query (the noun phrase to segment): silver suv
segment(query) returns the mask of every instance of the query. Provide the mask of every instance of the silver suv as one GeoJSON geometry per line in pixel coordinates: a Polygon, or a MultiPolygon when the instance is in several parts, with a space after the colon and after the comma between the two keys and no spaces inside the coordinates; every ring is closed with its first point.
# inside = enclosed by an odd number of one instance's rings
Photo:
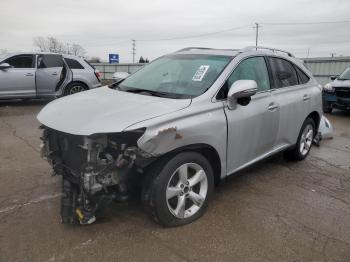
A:
{"type": "Polygon", "coordinates": [[[63,193],[61,210],[62,222],[88,224],[95,221],[95,212],[102,199],[108,198],[118,201],[126,201],[131,187],[140,188],[142,200],[152,216],[158,223],[168,226],[184,225],[197,219],[204,213],[215,185],[222,179],[271,155],[284,151],[286,157],[295,160],[302,160],[308,155],[322,115],[322,103],[321,88],[303,64],[289,53],[275,49],[251,47],[239,50],[224,50],[201,48],[187,48],[159,58],[128,77],[112,85],[55,100],[46,106],[38,115],[38,120],[42,123],[43,135],[42,154],[52,165],[55,174],[63,175],[63,193]]]}
{"type": "Polygon", "coordinates": [[[101,86],[99,78],[99,72],[94,69],[91,65],[82,58],[74,56],[54,54],[52,53],[17,53],[13,54],[0,55],[0,98],[48,98],[57,97],[95,88],[101,86]]]}

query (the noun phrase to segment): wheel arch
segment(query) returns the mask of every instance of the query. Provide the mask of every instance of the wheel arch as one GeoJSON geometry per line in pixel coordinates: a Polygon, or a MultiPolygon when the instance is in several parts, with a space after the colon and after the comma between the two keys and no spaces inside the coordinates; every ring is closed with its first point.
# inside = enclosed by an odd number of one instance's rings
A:
{"type": "Polygon", "coordinates": [[[308,115],[306,119],[309,118],[313,119],[314,123],[315,121],[315,127],[317,132],[317,128],[318,129],[321,118],[321,117],[318,112],[314,111],[312,112],[308,115]]]}
{"type": "Polygon", "coordinates": [[[213,170],[215,186],[216,185],[221,181],[221,160],[219,154],[215,148],[210,145],[201,143],[197,143],[199,144],[192,144],[180,147],[168,152],[161,157],[163,157],[168,158],[166,157],[171,157],[179,153],[189,151],[196,152],[202,155],[207,159],[211,166],[213,170]]]}
{"type": "Polygon", "coordinates": [[[87,89],[87,90],[90,89],[88,84],[87,84],[84,82],[80,80],[74,80],[70,82],[66,87],[66,88],[71,85],[77,83],[84,85],[87,89]]]}

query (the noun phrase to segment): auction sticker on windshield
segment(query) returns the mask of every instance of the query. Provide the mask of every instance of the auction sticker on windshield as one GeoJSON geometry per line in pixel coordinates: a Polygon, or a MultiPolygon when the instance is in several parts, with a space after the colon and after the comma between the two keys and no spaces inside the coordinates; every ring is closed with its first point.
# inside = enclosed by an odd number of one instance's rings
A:
{"type": "Polygon", "coordinates": [[[210,66],[208,65],[201,65],[198,69],[194,75],[192,79],[192,81],[202,81],[202,80],[207,72],[210,66]]]}

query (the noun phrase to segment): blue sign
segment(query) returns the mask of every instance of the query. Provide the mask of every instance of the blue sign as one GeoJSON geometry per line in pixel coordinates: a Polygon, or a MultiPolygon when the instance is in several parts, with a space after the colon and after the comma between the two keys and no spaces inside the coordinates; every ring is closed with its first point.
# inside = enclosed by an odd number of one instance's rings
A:
{"type": "Polygon", "coordinates": [[[119,54],[109,54],[109,64],[115,63],[119,63],[119,54]]]}

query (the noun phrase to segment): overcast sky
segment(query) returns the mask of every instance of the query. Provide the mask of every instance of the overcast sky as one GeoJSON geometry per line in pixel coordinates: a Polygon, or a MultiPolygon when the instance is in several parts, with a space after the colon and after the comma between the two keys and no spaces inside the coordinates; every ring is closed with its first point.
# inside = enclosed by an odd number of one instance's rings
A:
{"type": "Polygon", "coordinates": [[[187,46],[198,46],[224,48],[238,48],[255,44],[255,31],[253,27],[255,22],[261,23],[259,45],[278,47],[289,50],[299,57],[306,57],[310,47],[310,57],[321,56],[329,56],[331,52],[340,55],[350,55],[350,23],[297,25],[273,25],[268,23],[320,22],[329,21],[350,20],[350,0],[209,0],[176,0],[172,1],[168,0],[109,0],[58,0],[0,0],[0,48],[9,51],[22,51],[35,50],[33,43],[33,37],[40,36],[52,36],[64,42],[77,43],[83,46],[87,52],[87,56],[98,56],[104,60],[108,60],[108,53],[119,53],[121,62],[128,62],[132,61],[131,39],[136,39],[136,55],[138,59],[140,55],[151,59],[187,46]],[[200,37],[169,40],[145,41],[205,34],[237,27],[245,27],[240,29],[200,37]]]}

